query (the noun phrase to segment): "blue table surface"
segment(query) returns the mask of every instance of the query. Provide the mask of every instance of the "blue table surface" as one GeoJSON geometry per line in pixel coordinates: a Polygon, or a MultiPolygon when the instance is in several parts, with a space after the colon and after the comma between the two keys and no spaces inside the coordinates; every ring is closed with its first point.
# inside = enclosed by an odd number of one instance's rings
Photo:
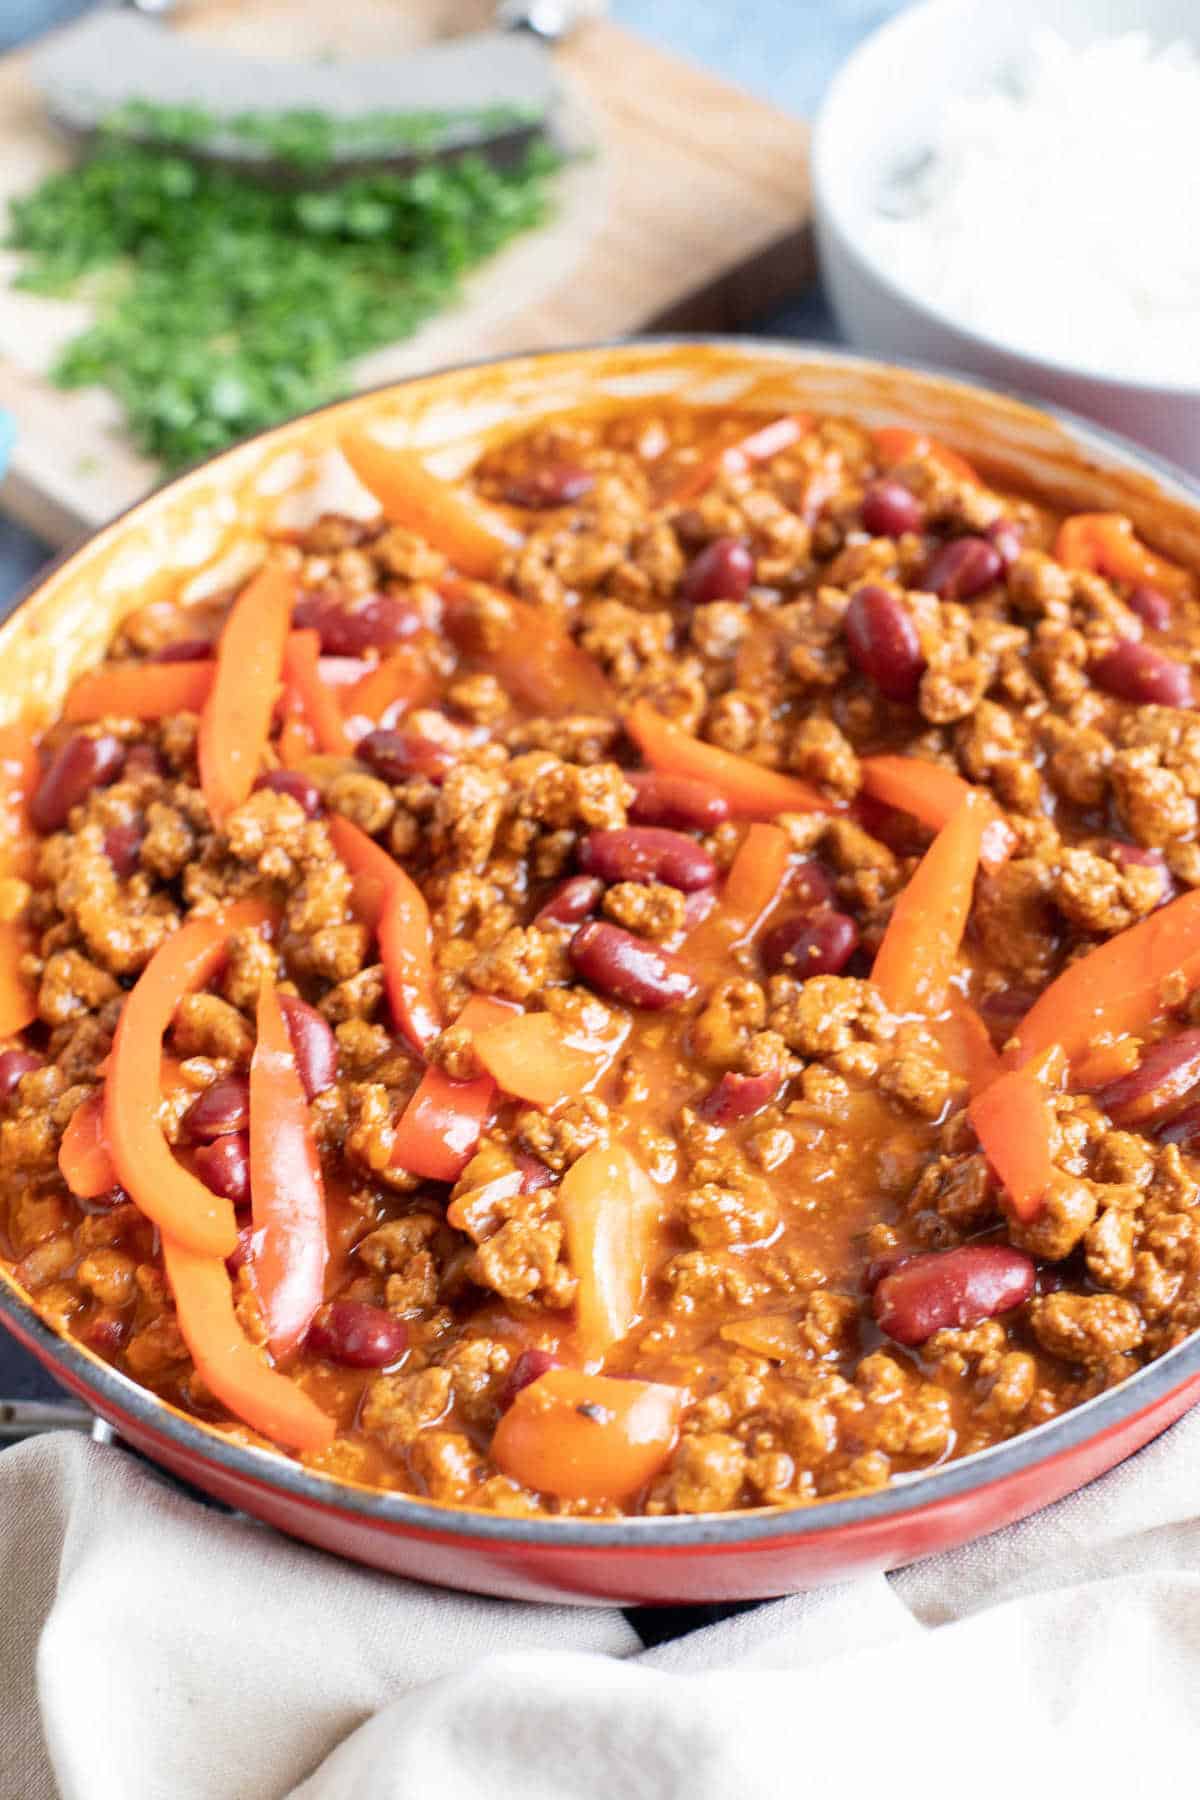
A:
{"type": "MultiPolygon", "coordinates": [[[[834,69],[864,35],[907,4],[909,0],[741,0],[735,7],[726,0],[610,0],[615,18],[667,49],[689,56],[755,93],[803,116],[811,115],[834,69]]],[[[88,10],[90,0],[2,0],[0,7],[0,51],[88,10]]],[[[0,616],[48,557],[48,549],[27,531],[0,517],[0,616]]],[[[832,340],[837,336],[820,288],[809,291],[759,323],[762,330],[784,336],[832,340]]],[[[24,1353],[4,1340],[0,1342],[0,1398],[52,1397],[55,1386],[24,1353]]]]}

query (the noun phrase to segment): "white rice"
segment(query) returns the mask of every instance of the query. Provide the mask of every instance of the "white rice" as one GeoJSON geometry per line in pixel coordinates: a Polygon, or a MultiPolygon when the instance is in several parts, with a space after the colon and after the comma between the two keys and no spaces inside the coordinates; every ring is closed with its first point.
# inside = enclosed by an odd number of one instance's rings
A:
{"type": "Polygon", "coordinates": [[[1046,31],[1035,38],[1017,85],[948,104],[928,158],[890,186],[872,220],[873,246],[894,279],[963,324],[1021,350],[1100,373],[1172,385],[1200,385],[1200,60],[1185,44],[1157,48],[1140,32],[1075,48],[1046,31]]]}

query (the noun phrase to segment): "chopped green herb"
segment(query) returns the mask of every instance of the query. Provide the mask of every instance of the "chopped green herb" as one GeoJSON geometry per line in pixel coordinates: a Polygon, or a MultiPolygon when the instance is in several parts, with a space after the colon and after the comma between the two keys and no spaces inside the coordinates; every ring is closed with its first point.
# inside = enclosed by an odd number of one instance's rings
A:
{"type": "Polygon", "coordinates": [[[349,361],[408,336],[456,295],[463,276],[514,236],[547,218],[558,155],[538,140],[516,168],[502,170],[471,154],[408,173],[364,173],[332,186],[275,189],[226,167],[105,133],[89,161],[49,178],[12,206],[10,244],[29,256],[18,285],[38,293],[83,297],[92,305],[95,323],[67,346],[53,373],[63,387],[100,383],[116,394],[137,447],[173,470],[347,390],[349,361]]]}

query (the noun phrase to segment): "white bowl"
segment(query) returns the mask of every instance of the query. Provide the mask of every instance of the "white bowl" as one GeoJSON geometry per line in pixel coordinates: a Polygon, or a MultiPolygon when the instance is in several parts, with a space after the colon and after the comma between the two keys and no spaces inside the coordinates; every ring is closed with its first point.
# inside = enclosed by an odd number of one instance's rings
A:
{"type": "MultiPolygon", "coordinates": [[[[1109,377],[1041,357],[962,324],[890,276],[870,245],[870,218],[889,178],[928,147],[937,117],[948,96],[986,92],[1003,72],[1022,61],[1039,26],[1052,29],[1078,45],[1136,29],[1158,42],[1188,41],[1200,49],[1199,0],[928,0],[895,18],[867,40],[836,75],[818,116],[812,141],[815,222],[824,278],[842,331],[854,345],[872,353],[925,361],[983,376],[998,385],[1069,407],[1139,440],[1193,473],[1200,473],[1200,388],[1109,377]]],[[[1119,253],[1120,221],[1113,219],[1114,255],[1119,253]]]]}

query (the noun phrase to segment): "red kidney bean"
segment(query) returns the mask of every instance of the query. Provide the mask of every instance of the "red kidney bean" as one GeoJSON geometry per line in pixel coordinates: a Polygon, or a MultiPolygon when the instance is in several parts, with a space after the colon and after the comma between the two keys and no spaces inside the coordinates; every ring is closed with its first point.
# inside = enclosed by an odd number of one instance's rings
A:
{"type": "Polygon", "coordinates": [[[680,589],[680,599],[687,605],[700,605],[722,600],[740,601],[745,599],[754,578],[755,564],[749,549],[736,537],[722,536],[715,539],[698,554],[685,572],[680,589]]]}
{"type": "Polygon", "coordinates": [[[887,478],[881,478],[870,485],[865,492],[861,508],[861,518],[864,529],[872,535],[894,538],[921,531],[924,524],[924,508],[915,495],[900,482],[887,478]]]}
{"type": "Polygon", "coordinates": [[[1033,1258],[1007,1245],[968,1244],[952,1250],[919,1255],[882,1277],[874,1291],[873,1312],[882,1330],[897,1342],[911,1346],[922,1344],[939,1329],[969,1327],[1021,1305],[1033,1291],[1036,1272],[1033,1258]]]}
{"type": "Polygon", "coordinates": [[[1190,1030],[1159,1040],[1148,1047],[1133,1071],[1097,1091],[1095,1099],[1117,1127],[1143,1126],[1147,1121],[1165,1116],[1182,1102],[1200,1082],[1200,1030],[1190,1030]]]}
{"type": "Polygon", "coordinates": [[[594,911],[603,893],[604,883],[596,876],[580,875],[565,879],[557,885],[546,902],[535,916],[533,924],[576,924],[594,911]]]}
{"type": "Polygon", "coordinates": [[[685,834],[657,827],[629,827],[591,832],[579,848],[580,867],[607,882],[660,882],[688,893],[714,884],[718,873],[715,859],[703,846],[685,834]]]}
{"type": "Polygon", "coordinates": [[[1127,639],[1117,642],[1111,650],[1091,664],[1090,673],[1095,685],[1117,698],[1136,704],[1159,704],[1174,707],[1190,707],[1193,702],[1190,669],[1141,641],[1127,639]]]}
{"type": "Polygon", "coordinates": [[[960,601],[973,597],[998,580],[1003,571],[1004,563],[1000,551],[986,537],[970,535],[953,540],[937,550],[927,564],[921,580],[921,586],[948,601],[960,601]]]}
{"type": "Polygon", "coordinates": [[[445,745],[413,733],[386,729],[369,732],[355,747],[355,754],[386,782],[399,784],[413,777],[420,777],[439,785],[455,764],[455,753],[445,745]]]}
{"type": "Polygon", "coordinates": [[[303,598],[294,609],[294,622],[297,627],[315,629],[319,632],[321,652],[326,655],[356,657],[369,648],[385,649],[416,634],[427,622],[420,609],[411,603],[391,595],[373,594],[353,603],[316,594],[303,598]]]}
{"type": "Polygon", "coordinates": [[[926,665],[915,625],[899,598],[876,584],[859,588],[851,599],[845,615],[844,628],[848,653],[855,667],[888,698],[901,703],[914,701],[926,665]]]}
{"type": "Polygon", "coordinates": [[[806,860],[796,865],[791,874],[788,889],[788,899],[811,913],[832,906],[836,893],[833,877],[823,864],[815,860],[806,860]]]}
{"type": "Polygon", "coordinates": [[[30,804],[30,817],[38,832],[49,834],[64,825],[72,808],[92,789],[111,785],[119,777],[125,762],[125,748],[115,736],[104,734],[89,737],[81,734],[70,738],[56,754],[43,776],[30,804]]]}
{"type": "Polygon", "coordinates": [[[44,1066],[44,1058],[33,1052],[15,1049],[0,1052],[0,1101],[11,1096],[20,1080],[27,1074],[44,1066]]]}
{"type": "Polygon", "coordinates": [[[214,1192],[231,1200],[235,1206],[248,1205],[251,1197],[248,1132],[239,1131],[215,1139],[197,1149],[194,1154],[196,1172],[200,1180],[214,1192]]]}
{"type": "Polygon", "coordinates": [[[1003,518],[993,521],[983,534],[999,555],[1004,571],[1012,566],[1024,549],[1024,535],[1022,527],[1015,521],[1003,518]]]}
{"type": "Polygon", "coordinates": [[[309,1102],[332,1086],[336,1080],[338,1055],[336,1039],[328,1022],[316,1009],[297,996],[281,993],[279,1000],[296,1058],[298,1070],[309,1102]]]}
{"type": "Polygon", "coordinates": [[[254,791],[267,790],[286,794],[296,801],[310,818],[318,817],[324,810],[323,796],[316,783],[299,771],[281,768],[262,773],[254,780],[254,791]]]}
{"type": "Polygon", "coordinates": [[[167,765],[161,754],[155,746],[143,743],[133,745],[128,751],[123,772],[128,777],[139,775],[161,775],[166,773],[167,765]]]}
{"type": "Polygon", "coordinates": [[[133,873],[138,866],[141,846],[144,840],[144,831],[140,823],[130,822],[109,827],[104,834],[103,848],[118,877],[124,879],[133,873]]]}
{"type": "Polygon", "coordinates": [[[123,1347],[130,1335],[131,1321],[111,1313],[101,1313],[89,1320],[83,1327],[80,1333],[83,1342],[98,1354],[107,1357],[115,1356],[123,1347]]]}
{"type": "Polygon", "coordinates": [[[149,660],[155,663],[169,663],[206,660],[212,658],[215,652],[215,643],[210,639],[199,637],[189,637],[167,644],[152,654],[149,660]]]}
{"type": "Polygon", "coordinates": [[[324,1305],[316,1314],[306,1340],[306,1347],[317,1355],[346,1366],[358,1368],[380,1368],[397,1362],[407,1350],[409,1333],[405,1322],[383,1308],[360,1302],[343,1300],[324,1305]]]}
{"type": "Polygon", "coordinates": [[[782,1077],[776,1069],[753,1075],[728,1071],[699,1102],[696,1109],[700,1116],[710,1123],[725,1126],[753,1116],[770,1104],[778,1092],[782,1077]]]}
{"type": "Polygon", "coordinates": [[[1160,906],[1176,895],[1178,889],[1164,854],[1160,849],[1145,847],[1114,839],[1108,847],[1109,858],[1121,868],[1134,866],[1153,867],[1160,875],[1162,893],[1159,902],[1160,906]]]}
{"type": "Polygon", "coordinates": [[[807,914],[790,916],[773,925],[764,935],[760,947],[762,962],[768,973],[785,972],[801,980],[818,975],[835,975],[841,973],[859,946],[860,936],[856,922],[848,914],[832,911],[814,916],[807,914]]]}
{"type": "Polygon", "coordinates": [[[531,1348],[522,1352],[513,1366],[504,1385],[500,1400],[502,1408],[507,1409],[522,1390],[538,1379],[550,1369],[563,1366],[562,1359],[550,1351],[539,1348],[531,1348]]]}
{"type": "Polygon", "coordinates": [[[1173,611],[1171,599],[1159,590],[1147,584],[1138,584],[1127,597],[1127,605],[1151,630],[1164,631],[1171,625],[1173,611]]]}
{"type": "Polygon", "coordinates": [[[532,1193],[553,1185],[558,1178],[553,1170],[540,1160],[523,1151],[518,1151],[515,1155],[516,1165],[522,1176],[521,1193],[532,1193]]]}
{"type": "Polygon", "coordinates": [[[725,797],[693,777],[654,771],[627,772],[626,778],[635,790],[634,799],[628,810],[628,820],[635,824],[688,830],[711,831],[730,817],[730,806],[725,797]]]}
{"type": "Polygon", "coordinates": [[[693,997],[697,984],[692,974],[678,957],[653,943],[609,923],[591,920],[581,925],[570,945],[570,959],[577,973],[594,988],[626,1004],[656,1011],[674,1007],[693,997]]]}
{"type": "Polygon", "coordinates": [[[182,1125],[189,1138],[196,1142],[210,1142],[225,1135],[245,1130],[249,1123],[249,1083],[243,1075],[230,1075],[217,1078],[196,1100],[183,1116],[182,1125]]]}
{"type": "Polygon", "coordinates": [[[559,463],[536,468],[511,478],[504,488],[503,497],[508,504],[530,510],[553,509],[574,503],[591,491],[595,484],[595,474],[577,465],[559,463]]]}
{"type": "Polygon", "coordinates": [[[1190,1151],[1194,1151],[1200,1142],[1200,1103],[1194,1103],[1174,1117],[1169,1123],[1158,1129],[1156,1135],[1161,1142],[1177,1144],[1190,1151]]]}

